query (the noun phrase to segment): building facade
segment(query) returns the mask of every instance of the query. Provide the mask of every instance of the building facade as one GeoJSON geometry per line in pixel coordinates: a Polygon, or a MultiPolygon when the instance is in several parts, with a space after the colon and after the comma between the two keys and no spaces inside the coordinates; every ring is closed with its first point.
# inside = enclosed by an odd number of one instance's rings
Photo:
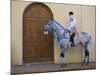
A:
{"type": "MultiPolygon", "coordinates": [[[[11,12],[11,18],[12,22],[11,27],[11,61],[12,65],[27,63],[34,62],[42,62],[51,61],[55,63],[60,63],[60,48],[58,48],[55,41],[51,36],[51,34],[44,36],[42,31],[43,25],[47,23],[48,19],[51,18],[55,20],[64,26],[67,25],[69,16],[68,15],[69,11],[73,11],[75,15],[77,22],[77,29],[80,33],[82,31],[89,32],[92,36],[92,43],[90,49],[90,62],[95,62],[96,60],[96,37],[95,31],[96,27],[96,8],[95,6],[81,5],[64,4],[48,3],[43,3],[24,1],[12,1],[11,12]],[[30,28],[28,28],[28,25],[30,25],[30,28]],[[26,37],[29,35],[30,35],[30,37],[26,37]],[[32,30],[34,31],[31,31],[32,30]],[[29,41],[26,41],[27,40],[29,41]],[[35,43],[32,43],[33,42],[35,43]],[[28,50],[29,49],[31,50],[28,50]]],[[[77,63],[81,62],[81,48],[79,45],[78,47],[71,49],[67,50],[65,54],[65,62],[68,63],[77,63]]]]}

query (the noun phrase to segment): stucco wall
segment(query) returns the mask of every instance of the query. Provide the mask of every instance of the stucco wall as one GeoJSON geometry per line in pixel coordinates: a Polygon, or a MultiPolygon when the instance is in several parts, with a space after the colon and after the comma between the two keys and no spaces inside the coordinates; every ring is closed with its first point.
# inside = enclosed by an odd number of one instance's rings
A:
{"type": "MultiPolygon", "coordinates": [[[[72,5],[62,4],[58,4],[44,3],[48,6],[49,6],[53,13],[54,17],[54,19],[63,25],[67,25],[68,21],[68,13],[69,11],[73,11],[76,17],[77,21],[77,27],[78,31],[83,31],[90,32],[92,35],[94,40],[93,42],[94,44],[92,44],[91,53],[90,59],[91,61],[95,61],[95,8],[94,6],[88,6],[72,5]]],[[[22,18],[24,10],[31,2],[16,1],[12,1],[12,26],[11,24],[12,30],[12,34],[11,38],[12,36],[11,43],[12,43],[11,46],[11,60],[12,64],[21,64],[23,63],[22,59],[23,61],[23,54],[22,56],[23,51],[22,44],[22,18]]],[[[81,54],[80,47],[76,47],[74,50],[74,48],[70,50],[68,50],[65,54],[65,60],[68,64],[68,62],[73,63],[82,61],[81,60],[81,54]]],[[[60,51],[60,49],[56,47],[56,43],[54,43],[54,61],[55,63],[59,63],[60,61],[59,57],[60,51]]]]}
{"type": "Polygon", "coordinates": [[[22,59],[23,61],[22,57],[23,59],[22,55],[23,57],[22,53],[23,55],[22,51],[23,53],[22,44],[22,40],[23,42],[22,37],[22,18],[24,9],[28,6],[27,5],[31,3],[32,2],[26,2],[12,1],[12,23],[11,28],[12,26],[11,30],[12,28],[11,35],[12,35],[11,38],[11,63],[14,64],[22,64],[23,63],[22,59]]]}
{"type": "Polygon", "coordinates": [[[96,59],[96,41],[95,43],[96,39],[95,37],[96,35],[96,29],[95,31],[96,27],[96,7],[92,6],[82,6],[82,31],[89,32],[91,34],[92,38],[92,42],[90,48],[89,47],[90,53],[90,61],[95,61],[96,59]]]}

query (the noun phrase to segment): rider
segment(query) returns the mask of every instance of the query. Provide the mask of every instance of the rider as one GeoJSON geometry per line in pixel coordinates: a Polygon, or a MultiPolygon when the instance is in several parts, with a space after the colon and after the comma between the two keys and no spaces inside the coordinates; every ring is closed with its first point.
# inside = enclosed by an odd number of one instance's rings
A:
{"type": "Polygon", "coordinates": [[[70,37],[71,47],[74,47],[74,39],[76,31],[76,24],[77,26],[76,20],[74,16],[74,13],[73,12],[69,12],[69,16],[70,18],[68,24],[66,28],[68,29],[70,33],[70,37]]]}

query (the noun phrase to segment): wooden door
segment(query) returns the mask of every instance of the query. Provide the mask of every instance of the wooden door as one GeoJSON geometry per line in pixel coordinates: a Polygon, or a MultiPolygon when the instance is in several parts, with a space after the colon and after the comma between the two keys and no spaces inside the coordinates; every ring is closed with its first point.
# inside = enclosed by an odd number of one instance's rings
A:
{"type": "Polygon", "coordinates": [[[54,55],[53,40],[52,35],[49,33],[48,35],[44,35],[43,32],[43,27],[47,24],[48,20],[48,19],[53,18],[53,15],[50,9],[45,5],[41,3],[34,3],[30,5],[29,5],[26,9],[23,16],[23,59],[24,63],[39,62],[53,61],[54,59],[54,55]]]}

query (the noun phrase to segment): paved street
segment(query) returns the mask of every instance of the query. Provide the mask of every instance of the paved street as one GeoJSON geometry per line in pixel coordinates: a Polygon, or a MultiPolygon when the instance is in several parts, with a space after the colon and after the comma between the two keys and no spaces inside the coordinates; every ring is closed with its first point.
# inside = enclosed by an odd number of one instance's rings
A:
{"type": "Polygon", "coordinates": [[[78,64],[68,64],[63,67],[62,68],[60,64],[46,63],[38,63],[34,64],[32,63],[30,64],[25,64],[21,65],[11,66],[11,71],[12,75],[20,74],[31,73],[35,73],[48,72],[62,71],[68,71],[72,70],[70,71],[75,70],[82,70],[91,69],[95,69],[96,68],[96,64],[94,63],[89,63],[88,65],[84,64],[76,63],[78,64]]]}

